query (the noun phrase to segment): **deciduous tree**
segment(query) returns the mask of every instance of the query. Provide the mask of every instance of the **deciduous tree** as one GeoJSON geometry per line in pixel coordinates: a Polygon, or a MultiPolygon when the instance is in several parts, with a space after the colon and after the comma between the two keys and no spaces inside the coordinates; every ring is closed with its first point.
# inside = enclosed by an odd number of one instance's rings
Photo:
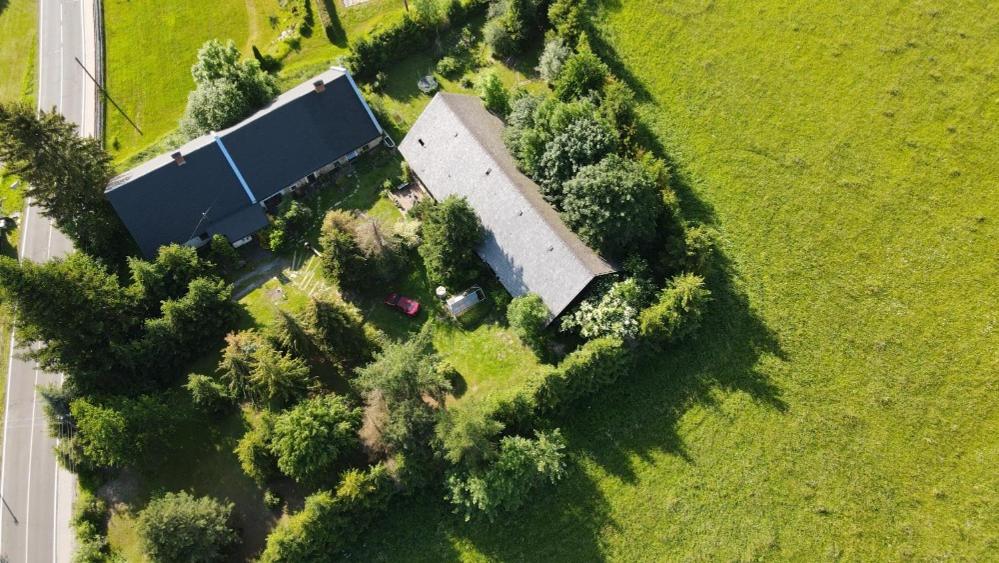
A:
{"type": "Polygon", "coordinates": [[[173,563],[206,563],[224,560],[230,548],[239,542],[238,534],[228,524],[234,504],[223,503],[209,497],[196,498],[185,491],[168,493],[149,502],[139,515],[137,526],[147,557],[154,562],[173,563]]]}
{"type": "Polygon", "coordinates": [[[611,256],[620,256],[636,246],[651,240],[655,235],[657,221],[664,209],[655,183],[638,163],[611,154],[599,163],[582,168],[576,176],[564,185],[565,194],[562,203],[562,217],[570,227],[589,245],[611,256]]]}

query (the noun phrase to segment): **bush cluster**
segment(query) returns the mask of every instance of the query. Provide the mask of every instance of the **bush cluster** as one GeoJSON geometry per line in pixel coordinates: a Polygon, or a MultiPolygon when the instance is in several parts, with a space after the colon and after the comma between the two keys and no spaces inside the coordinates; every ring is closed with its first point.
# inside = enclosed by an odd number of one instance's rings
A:
{"type": "Polygon", "coordinates": [[[408,53],[431,45],[435,39],[438,28],[444,25],[458,25],[483,8],[486,4],[485,0],[449,0],[437,19],[419,20],[407,13],[402,20],[378,32],[358,39],[352,46],[352,50],[346,61],[347,68],[358,80],[369,81],[388,64],[403,57],[408,53]]]}
{"type": "Polygon", "coordinates": [[[156,563],[199,562],[225,561],[229,549],[239,542],[237,532],[228,524],[234,504],[221,502],[209,497],[195,497],[185,491],[177,493],[168,493],[152,500],[140,514],[137,520],[137,528],[148,559],[156,563]]]}
{"type": "Polygon", "coordinates": [[[541,7],[544,3],[540,0],[493,0],[489,8],[488,19],[484,28],[484,38],[486,43],[492,50],[495,57],[506,57],[517,54],[525,48],[527,43],[541,31],[541,18],[539,12],[541,7]]]}
{"type": "Polygon", "coordinates": [[[268,537],[266,547],[258,560],[262,563],[295,563],[305,561],[329,561],[348,543],[357,537],[380,511],[384,510],[395,491],[395,487],[384,465],[376,465],[366,472],[352,470],[345,473],[336,491],[321,491],[307,497],[303,509],[289,518],[281,520],[268,537]]]}
{"type": "Polygon", "coordinates": [[[214,39],[206,42],[198,52],[197,61],[191,70],[196,86],[195,90],[190,93],[185,114],[181,122],[181,128],[191,137],[231,126],[268,102],[277,94],[278,90],[273,77],[263,70],[256,59],[242,60],[240,52],[231,40],[226,43],[214,39]]]}

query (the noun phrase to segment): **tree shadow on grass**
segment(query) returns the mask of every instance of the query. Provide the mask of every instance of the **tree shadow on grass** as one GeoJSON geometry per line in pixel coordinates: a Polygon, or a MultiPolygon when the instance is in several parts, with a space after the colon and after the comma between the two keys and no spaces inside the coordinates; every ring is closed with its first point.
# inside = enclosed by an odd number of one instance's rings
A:
{"type": "Polygon", "coordinates": [[[346,32],[340,19],[334,0],[319,0],[329,15],[331,23],[325,30],[326,36],[331,43],[339,47],[347,47],[347,39],[346,32]]]}
{"type": "Polygon", "coordinates": [[[482,517],[466,522],[461,515],[453,513],[444,498],[445,492],[439,488],[432,488],[398,500],[371,533],[366,535],[363,543],[352,546],[346,553],[346,558],[363,561],[395,561],[399,560],[444,562],[469,560],[470,552],[478,559],[502,561],[596,561],[604,559],[599,541],[600,531],[616,527],[610,515],[609,507],[589,477],[575,464],[570,464],[568,476],[556,486],[545,486],[532,491],[527,505],[515,512],[499,515],[493,523],[482,517]]]}

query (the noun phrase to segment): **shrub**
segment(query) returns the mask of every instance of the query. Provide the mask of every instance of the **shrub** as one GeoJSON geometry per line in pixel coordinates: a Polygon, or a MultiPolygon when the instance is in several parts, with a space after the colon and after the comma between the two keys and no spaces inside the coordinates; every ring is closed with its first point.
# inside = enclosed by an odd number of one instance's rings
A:
{"type": "Polygon", "coordinates": [[[485,106],[489,111],[502,117],[509,112],[509,95],[506,89],[495,72],[489,72],[482,77],[478,85],[479,95],[483,101],[485,106]]]}
{"type": "Polygon", "coordinates": [[[551,85],[559,74],[565,62],[572,53],[571,49],[567,46],[565,40],[559,37],[557,37],[547,42],[540,57],[538,65],[536,69],[543,80],[551,85]]]}
{"type": "Polygon", "coordinates": [[[279,208],[277,217],[273,221],[268,232],[268,247],[275,252],[285,252],[290,250],[298,244],[303,241],[312,223],[314,211],[294,200],[286,199],[279,208]]]}
{"type": "Polygon", "coordinates": [[[503,424],[493,419],[482,401],[450,408],[443,413],[435,428],[435,442],[441,455],[452,465],[464,464],[466,468],[476,468],[484,462],[494,457],[496,450],[494,439],[503,429],[503,424]]]}
{"type": "Polygon", "coordinates": [[[384,509],[394,492],[392,483],[385,466],[379,465],[364,473],[354,470],[346,472],[336,492],[321,491],[306,498],[304,509],[286,519],[282,519],[268,537],[266,547],[258,560],[262,563],[293,563],[309,561],[327,561],[334,558],[347,544],[355,539],[370,523],[376,514],[384,509]]]}
{"type": "Polygon", "coordinates": [[[191,395],[192,400],[196,406],[209,413],[220,413],[232,405],[233,398],[228,392],[225,386],[208,376],[192,373],[188,377],[185,387],[191,395]]]}
{"type": "Polygon", "coordinates": [[[599,163],[582,168],[577,175],[564,186],[565,195],[562,204],[562,217],[584,242],[608,255],[619,256],[634,248],[654,239],[658,220],[664,210],[655,184],[638,164],[615,155],[610,155],[599,163]]]}
{"type": "Polygon", "coordinates": [[[271,490],[269,489],[264,491],[263,498],[263,502],[266,507],[270,510],[274,511],[279,509],[283,501],[279,495],[271,490]]]}
{"type": "Polygon", "coordinates": [[[270,447],[277,460],[278,468],[286,475],[300,482],[318,482],[321,478],[332,474],[337,462],[344,452],[357,444],[357,429],[361,422],[362,412],[360,408],[351,408],[343,397],[330,394],[305,401],[276,417],[270,447]]]}
{"type": "Polygon", "coordinates": [[[107,503],[101,498],[96,496],[87,489],[81,488],[74,502],[71,524],[74,529],[77,540],[72,559],[73,563],[104,563],[107,559],[106,547],[108,543],[106,538],[108,510],[107,503]]]}
{"type": "Polygon", "coordinates": [[[137,526],[147,557],[152,561],[174,563],[223,561],[229,548],[238,542],[238,534],[227,524],[234,504],[224,504],[209,497],[196,498],[184,491],[177,493],[168,493],[151,501],[139,515],[137,526]]]}
{"type": "Polygon", "coordinates": [[[595,54],[587,50],[583,50],[571,56],[566,60],[552,86],[555,94],[558,98],[564,101],[583,98],[592,92],[600,90],[610,74],[609,69],[595,54]]]}
{"type": "Polygon", "coordinates": [[[612,337],[605,337],[591,340],[565,358],[554,370],[540,373],[531,380],[528,387],[532,400],[519,399],[536,405],[539,415],[546,416],[565,411],[567,407],[584,397],[592,395],[614,383],[631,368],[631,358],[621,339],[612,337]]]}
{"type": "Polygon", "coordinates": [[[527,344],[536,350],[541,349],[541,337],[551,315],[547,307],[538,294],[530,293],[513,299],[507,309],[507,318],[510,326],[519,337],[527,344]]]}
{"type": "Polygon", "coordinates": [[[492,49],[495,55],[502,57],[513,55],[523,50],[526,44],[539,30],[538,21],[538,10],[540,2],[536,0],[497,0],[491,4],[489,11],[489,18],[484,29],[484,37],[486,42],[492,49]]]}
{"type": "Polygon", "coordinates": [[[225,273],[232,272],[241,266],[242,261],[237,250],[233,247],[231,242],[223,235],[219,234],[214,234],[210,241],[207,254],[206,259],[217,267],[220,272],[225,273]]]}
{"type": "Polygon", "coordinates": [[[478,512],[492,520],[500,511],[511,511],[520,508],[530,497],[533,488],[546,481],[554,483],[565,476],[565,442],[558,429],[548,433],[537,432],[534,439],[512,436],[501,439],[497,459],[485,470],[452,474],[447,478],[448,498],[457,510],[464,510],[466,521],[478,512]]]}
{"type": "Polygon", "coordinates": [[[706,305],[710,300],[711,293],[705,286],[703,277],[688,273],[673,277],[662,292],[657,303],[641,312],[641,334],[655,344],[661,345],[690,336],[698,328],[706,305]]]}
{"type": "Polygon", "coordinates": [[[438,61],[436,67],[436,72],[441,75],[448,78],[452,78],[460,74],[464,69],[463,63],[455,57],[451,56],[445,56],[438,61]]]}
{"type": "Polygon", "coordinates": [[[498,57],[505,57],[514,54],[517,48],[517,44],[507,28],[499,18],[495,18],[487,21],[483,29],[483,38],[485,43],[491,50],[494,55],[498,57]]]}
{"type": "Polygon", "coordinates": [[[638,316],[647,299],[647,290],[634,277],[613,284],[604,292],[593,296],[581,302],[575,311],[562,318],[562,331],[577,329],[584,338],[597,338],[607,336],[612,336],[627,340],[634,338],[639,332],[638,316]]]}
{"type": "MultiPolygon", "coordinates": [[[[366,81],[370,80],[389,63],[400,59],[409,53],[430,46],[435,39],[435,28],[438,23],[426,24],[416,21],[410,14],[405,14],[402,20],[385,28],[381,31],[359,39],[352,44],[352,50],[345,63],[350,72],[359,80],[366,81]]],[[[483,0],[451,0],[445,6],[444,11],[451,25],[457,25],[469,19],[472,14],[479,13],[486,4],[483,0]]]]}
{"type": "Polygon", "coordinates": [[[478,217],[464,198],[449,196],[435,206],[425,215],[422,230],[423,242],[418,251],[423,258],[430,280],[452,287],[459,287],[475,278],[478,267],[478,259],[475,254],[475,250],[484,235],[482,226],[478,217]]]}
{"type": "Polygon", "coordinates": [[[585,19],[582,0],[554,0],[548,10],[549,22],[559,36],[565,40],[570,45],[574,45],[584,31],[585,19]]]}
{"type": "Polygon", "coordinates": [[[244,472],[255,481],[258,485],[262,485],[278,473],[276,460],[271,452],[270,445],[273,434],[274,419],[269,413],[265,412],[250,420],[250,428],[239,441],[234,451],[244,472]]]}
{"type": "Polygon", "coordinates": [[[575,117],[562,128],[552,130],[552,136],[546,144],[537,166],[542,195],[557,207],[562,206],[566,188],[563,184],[574,177],[585,167],[598,162],[603,158],[613,153],[617,148],[617,136],[608,124],[599,119],[595,115],[575,117]]]}

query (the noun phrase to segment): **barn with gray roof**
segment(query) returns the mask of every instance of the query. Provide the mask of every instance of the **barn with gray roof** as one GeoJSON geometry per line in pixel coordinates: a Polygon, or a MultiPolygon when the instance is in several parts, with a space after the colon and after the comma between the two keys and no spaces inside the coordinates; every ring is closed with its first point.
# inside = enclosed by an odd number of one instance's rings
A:
{"type": "Polygon", "coordinates": [[[503,122],[487,111],[477,97],[438,92],[398,147],[422,186],[438,201],[452,195],[465,197],[481,220],[486,232],[485,240],[476,251],[490,267],[513,297],[532,292],[540,296],[554,318],[560,314],[598,277],[615,271],[611,265],[588,247],[565,226],[558,214],[541,196],[535,183],[517,169],[515,162],[502,142],[503,122]]]}
{"type": "Polygon", "coordinates": [[[160,155],[113,179],[104,193],[144,254],[152,258],[163,244],[178,243],[199,246],[216,234],[223,234],[236,245],[248,241],[253,234],[267,225],[266,207],[293,190],[338,167],[383,141],[384,132],[348,72],[339,68],[333,68],[278,96],[273,102],[233,127],[193,139],[172,153],[160,155]]]}

